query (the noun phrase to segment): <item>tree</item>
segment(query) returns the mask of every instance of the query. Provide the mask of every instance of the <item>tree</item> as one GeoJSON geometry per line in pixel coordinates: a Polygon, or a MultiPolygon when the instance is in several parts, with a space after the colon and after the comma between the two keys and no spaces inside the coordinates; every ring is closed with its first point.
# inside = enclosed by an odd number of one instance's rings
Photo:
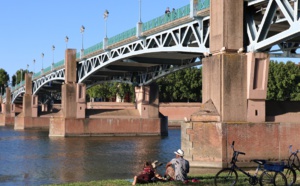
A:
{"type": "Polygon", "coordinates": [[[87,90],[87,94],[88,94],[90,98],[102,98],[104,100],[108,97],[110,97],[107,95],[110,95],[109,84],[110,83],[104,82],[106,83],[99,84],[92,87],[87,90]]]}
{"type": "Polygon", "coordinates": [[[159,89],[159,98],[161,102],[172,102],[174,101],[174,97],[176,97],[175,86],[175,74],[173,73],[171,74],[170,74],[157,80],[157,82],[159,89]]]}
{"type": "Polygon", "coordinates": [[[290,61],[286,63],[281,62],[279,63],[276,61],[271,61],[270,63],[269,70],[267,99],[270,100],[285,101],[289,101],[289,100],[293,101],[300,100],[299,98],[300,90],[299,92],[300,87],[299,82],[300,84],[300,66],[290,61]]]}
{"type": "Polygon", "coordinates": [[[0,91],[1,95],[3,95],[5,88],[6,87],[8,86],[9,78],[9,76],[5,70],[1,68],[0,71],[0,91]]]}
{"type": "Polygon", "coordinates": [[[159,87],[159,91],[160,101],[162,102],[185,101],[189,102],[190,101],[201,101],[202,99],[202,93],[201,95],[202,87],[202,68],[198,68],[194,67],[193,68],[189,68],[184,70],[181,70],[166,76],[157,80],[157,83],[159,87]]]}
{"type": "Polygon", "coordinates": [[[130,85],[125,83],[114,83],[112,87],[111,85],[111,92],[113,95],[117,95],[116,94],[120,96],[122,102],[123,102],[125,97],[129,92],[130,94],[132,90],[130,85]]]}
{"type": "Polygon", "coordinates": [[[189,68],[182,71],[183,79],[182,77],[178,77],[181,79],[177,79],[178,85],[179,85],[178,89],[180,90],[180,99],[185,99],[187,102],[192,101],[200,101],[202,96],[201,97],[202,84],[201,73],[202,69],[193,68],[189,68]]]}

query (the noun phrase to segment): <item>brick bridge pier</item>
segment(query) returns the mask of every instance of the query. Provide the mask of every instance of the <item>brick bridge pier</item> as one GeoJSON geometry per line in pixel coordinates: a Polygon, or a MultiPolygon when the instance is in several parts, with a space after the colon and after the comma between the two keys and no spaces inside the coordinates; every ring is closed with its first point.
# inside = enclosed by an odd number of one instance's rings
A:
{"type": "Polygon", "coordinates": [[[235,148],[247,154],[239,158],[244,166],[252,166],[250,159],[257,158],[271,160],[280,160],[288,158],[288,146],[291,144],[299,148],[300,143],[297,137],[300,132],[300,123],[286,123],[266,122],[266,113],[265,102],[266,98],[269,58],[268,54],[264,53],[238,53],[237,51],[244,46],[244,35],[246,31],[244,29],[244,0],[210,0],[210,13],[211,17],[210,22],[211,27],[210,36],[210,49],[212,56],[208,57],[203,60],[203,67],[202,71],[203,83],[203,105],[199,111],[191,115],[189,122],[181,125],[181,145],[192,167],[225,167],[229,164],[232,154],[232,150],[229,145],[235,140],[235,148]]]}

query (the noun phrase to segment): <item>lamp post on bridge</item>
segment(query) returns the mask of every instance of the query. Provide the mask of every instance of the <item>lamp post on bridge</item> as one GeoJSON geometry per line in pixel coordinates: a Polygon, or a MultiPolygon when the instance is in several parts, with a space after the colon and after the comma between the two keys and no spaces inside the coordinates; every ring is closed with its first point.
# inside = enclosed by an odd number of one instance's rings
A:
{"type": "Polygon", "coordinates": [[[143,22],[141,20],[141,0],[139,0],[139,23],[143,22]]]}
{"type": "Polygon", "coordinates": [[[67,49],[68,41],[69,39],[67,35],[65,38],[66,45],[66,49],[67,49]]]}
{"type": "Polygon", "coordinates": [[[41,53],[42,63],[42,70],[41,68],[42,75],[44,70],[43,67],[43,63],[44,53],[41,53]]]}
{"type": "Polygon", "coordinates": [[[15,78],[16,76],[15,81],[15,86],[16,88],[18,84],[17,81],[18,73],[16,71],[15,78]]]}
{"type": "Polygon", "coordinates": [[[142,30],[142,26],[143,24],[141,18],[141,0],[139,0],[139,21],[138,21],[136,29],[137,29],[136,36],[139,37],[141,36],[142,30]]]}
{"type": "Polygon", "coordinates": [[[36,60],[34,58],[33,60],[33,74],[35,74],[35,64],[36,60]]]}
{"type": "Polygon", "coordinates": [[[80,31],[82,35],[82,45],[80,54],[80,58],[81,60],[84,54],[83,40],[84,30],[85,32],[85,27],[82,25],[80,29],[80,31]]]}
{"type": "Polygon", "coordinates": [[[23,80],[23,69],[21,69],[21,76],[20,87],[23,80]]]}
{"type": "Polygon", "coordinates": [[[55,47],[56,46],[52,45],[52,50],[53,58],[51,68],[52,71],[54,68],[54,55],[55,47]]]}
{"type": "Polygon", "coordinates": [[[106,49],[108,45],[107,30],[107,19],[109,15],[108,9],[107,11],[106,9],[103,15],[105,22],[105,37],[103,43],[103,49],[106,49]]]}

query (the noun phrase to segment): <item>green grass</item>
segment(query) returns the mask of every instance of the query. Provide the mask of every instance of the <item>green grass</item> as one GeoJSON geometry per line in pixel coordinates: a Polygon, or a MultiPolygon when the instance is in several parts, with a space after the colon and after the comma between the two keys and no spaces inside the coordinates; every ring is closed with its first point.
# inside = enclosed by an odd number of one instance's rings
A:
{"type": "MultiPolygon", "coordinates": [[[[184,184],[181,182],[169,181],[171,182],[158,182],[146,184],[137,184],[135,185],[150,186],[156,186],[160,185],[165,186],[171,186],[190,185],[209,186],[213,186],[214,184],[214,174],[206,174],[208,175],[204,175],[190,176],[191,180],[192,178],[196,178],[200,181],[198,183],[194,183],[190,182],[188,184],[184,184]]],[[[131,182],[130,182],[126,180],[102,180],[100,181],[83,182],[69,183],[63,184],[59,184],[47,185],[50,186],[106,186],[125,185],[131,185],[131,182]]],[[[239,174],[239,183],[236,185],[249,185],[247,179],[245,182],[244,179],[247,178],[239,174]]]]}
{"type": "MultiPolygon", "coordinates": [[[[165,186],[173,186],[188,185],[209,186],[213,186],[214,184],[214,178],[215,174],[201,174],[203,175],[198,175],[192,176],[194,175],[188,176],[191,178],[189,179],[196,178],[200,181],[198,183],[194,183],[190,182],[188,184],[184,184],[181,182],[169,181],[171,182],[160,182],[145,184],[137,184],[135,185],[146,186],[156,186],[160,185],[165,186]]],[[[132,183],[126,180],[98,180],[100,181],[80,182],[72,183],[60,184],[46,185],[49,186],[117,186],[121,185],[125,186],[126,185],[130,186],[131,184],[132,183]]],[[[250,185],[248,181],[248,177],[240,173],[238,173],[238,182],[235,186],[245,186],[250,185]]],[[[296,184],[293,185],[295,186],[300,186],[300,176],[298,170],[297,172],[297,180],[296,184]]]]}

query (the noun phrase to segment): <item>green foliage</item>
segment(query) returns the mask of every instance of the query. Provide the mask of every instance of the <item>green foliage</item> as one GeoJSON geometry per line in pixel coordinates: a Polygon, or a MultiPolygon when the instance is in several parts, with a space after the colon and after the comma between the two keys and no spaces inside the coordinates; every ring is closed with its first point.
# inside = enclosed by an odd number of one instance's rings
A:
{"type": "MultiPolygon", "coordinates": [[[[88,97],[93,98],[102,98],[103,102],[104,101],[110,100],[116,97],[116,95],[119,95],[121,97],[122,101],[128,93],[130,95],[134,98],[134,88],[133,86],[128,84],[115,82],[115,83],[106,82],[106,83],[99,84],[92,87],[87,90],[87,93],[88,97]]],[[[130,100],[135,100],[133,99],[130,100]]]]}
{"type": "Polygon", "coordinates": [[[12,86],[18,85],[19,84],[23,81],[25,81],[25,74],[28,73],[33,73],[28,71],[28,70],[19,69],[21,70],[16,71],[15,75],[12,76],[12,86]]]}
{"type": "Polygon", "coordinates": [[[202,100],[202,93],[201,95],[202,87],[202,68],[198,68],[192,67],[194,68],[190,68],[183,70],[178,71],[174,73],[168,75],[156,81],[159,87],[160,102],[180,102],[184,101],[187,102],[194,101],[198,101],[198,102],[202,100]]]}
{"type": "Polygon", "coordinates": [[[272,61],[270,62],[269,71],[268,88],[267,97],[268,100],[285,101],[299,101],[300,99],[300,66],[290,61],[286,63],[281,62],[279,63],[276,61],[272,61]]]}
{"type": "Polygon", "coordinates": [[[9,76],[5,70],[1,68],[0,71],[0,94],[2,93],[3,95],[5,88],[8,84],[7,84],[9,80],[9,76]]]}

